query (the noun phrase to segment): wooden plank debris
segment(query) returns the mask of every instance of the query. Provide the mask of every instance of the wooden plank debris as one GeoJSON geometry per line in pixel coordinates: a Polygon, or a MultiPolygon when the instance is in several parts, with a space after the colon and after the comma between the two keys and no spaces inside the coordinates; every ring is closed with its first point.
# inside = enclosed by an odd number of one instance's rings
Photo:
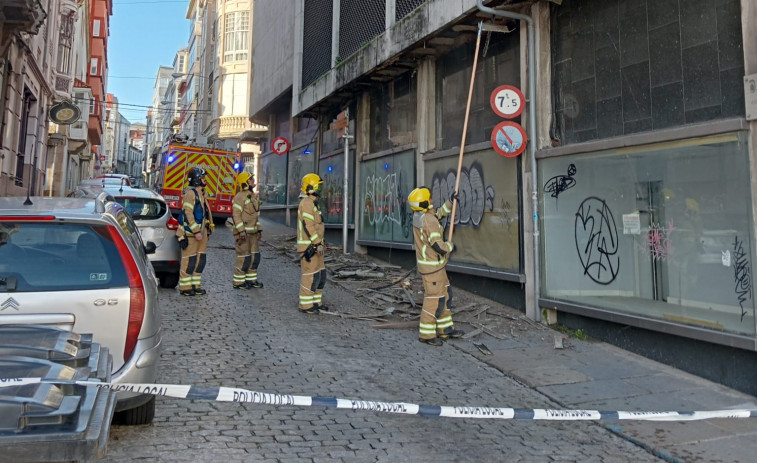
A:
{"type": "Polygon", "coordinates": [[[378,329],[395,329],[418,328],[418,321],[405,321],[403,322],[393,322],[373,324],[371,328],[378,329]]]}

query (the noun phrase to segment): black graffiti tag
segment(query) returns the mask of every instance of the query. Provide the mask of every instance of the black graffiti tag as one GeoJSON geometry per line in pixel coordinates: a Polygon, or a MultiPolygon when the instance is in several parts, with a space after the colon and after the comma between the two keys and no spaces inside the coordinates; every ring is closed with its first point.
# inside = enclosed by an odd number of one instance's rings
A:
{"type": "MultiPolygon", "coordinates": [[[[472,225],[475,229],[480,225],[483,215],[487,211],[491,212],[494,208],[495,190],[491,185],[486,186],[484,181],[483,168],[480,163],[474,162],[469,169],[463,168],[461,173],[458,196],[458,207],[455,219],[456,225],[472,225]]],[[[455,187],[456,181],[456,171],[450,170],[445,173],[438,172],[433,175],[431,191],[433,201],[437,207],[441,205],[449,198],[455,187]]],[[[445,218],[442,225],[446,226],[447,219],[445,218]]]]}
{"type": "Polygon", "coordinates": [[[576,186],[576,181],[573,177],[576,173],[577,170],[575,164],[570,164],[567,173],[569,175],[559,175],[551,178],[544,184],[544,191],[551,193],[551,197],[558,198],[559,194],[566,190],[576,186]]]}
{"type": "Polygon", "coordinates": [[[576,214],[575,227],[575,245],[585,274],[598,284],[607,285],[613,282],[618,275],[621,258],[617,255],[619,246],[617,226],[614,218],[605,201],[596,197],[589,197],[581,203],[576,214]]]}
{"type": "Polygon", "coordinates": [[[745,302],[752,300],[753,290],[751,279],[751,266],[748,259],[748,256],[744,249],[743,243],[737,236],[734,240],[734,268],[735,290],[741,309],[741,321],[743,322],[744,317],[747,313],[744,307],[745,302]]]}

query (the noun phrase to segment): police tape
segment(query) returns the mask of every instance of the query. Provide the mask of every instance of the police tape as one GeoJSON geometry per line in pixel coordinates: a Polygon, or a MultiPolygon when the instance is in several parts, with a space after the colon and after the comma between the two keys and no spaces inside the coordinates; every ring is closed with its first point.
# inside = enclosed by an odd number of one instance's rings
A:
{"type": "Polygon", "coordinates": [[[185,385],[122,383],[118,384],[89,381],[50,380],[42,378],[0,378],[0,388],[44,383],[59,384],[69,384],[111,390],[117,392],[129,392],[184,399],[206,400],[224,402],[249,403],[276,406],[316,406],[357,411],[369,411],[395,414],[483,419],[572,421],[616,421],[620,420],[655,421],[691,421],[724,418],[757,418],[757,409],[733,409],[702,411],[607,411],[576,409],[522,409],[474,406],[441,406],[423,405],[400,402],[388,402],[268,393],[228,387],[208,387],[185,385]]]}

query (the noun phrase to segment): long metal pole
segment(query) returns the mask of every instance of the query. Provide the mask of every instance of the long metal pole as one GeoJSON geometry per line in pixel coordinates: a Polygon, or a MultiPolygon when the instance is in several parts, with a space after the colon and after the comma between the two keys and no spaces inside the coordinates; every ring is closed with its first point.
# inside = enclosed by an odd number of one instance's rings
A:
{"type": "Polygon", "coordinates": [[[535,75],[536,69],[536,49],[538,45],[535,36],[533,20],[530,16],[501,10],[496,10],[484,6],[482,0],[477,0],[477,7],[479,11],[497,16],[524,21],[527,23],[528,33],[528,112],[529,119],[528,131],[531,135],[531,141],[528,145],[531,168],[532,192],[533,226],[533,246],[534,272],[533,276],[534,288],[534,299],[535,309],[532,316],[535,321],[541,321],[541,313],[539,309],[540,281],[539,223],[538,218],[538,207],[537,166],[535,154],[536,150],[536,141],[538,137],[536,122],[536,98],[535,91],[536,79],[535,75]]]}
{"type": "MultiPolygon", "coordinates": [[[[463,127],[457,172],[454,192],[457,194],[459,188],[463,158],[467,132],[468,123],[473,91],[476,72],[482,32],[482,22],[479,22],[475,51],[468,97],[463,127]]],[[[448,236],[448,241],[451,241],[453,233],[457,201],[453,201],[449,222],[450,224],[448,236]]]]}

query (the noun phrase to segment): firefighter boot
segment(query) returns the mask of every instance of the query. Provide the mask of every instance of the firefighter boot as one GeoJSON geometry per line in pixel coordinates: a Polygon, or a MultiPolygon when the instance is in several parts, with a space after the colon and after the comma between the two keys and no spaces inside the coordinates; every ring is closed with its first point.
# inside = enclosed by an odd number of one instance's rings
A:
{"type": "Polygon", "coordinates": [[[206,290],[196,287],[193,286],[194,294],[197,295],[204,295],[208,292],[206,290]]]}
{"type": "Polygon", "coordinates": [[[180,293],[181,295],[186,296],[194,296],[195,294],[195,293],[194,289],[190,289],[188,290],[181,290],[180,293]]]}
{"type": "Polygon", "coordinates": [[[448,328],[439,336],[443,339],[451,338],[455,339],[460,338],[465,334],[464,331],[456,329],[448,328]]]}
{"type": "Polygon", "coordinates": [[[256,280],[254,281],[247,281],[244,286],[244,287],[248,289],[257,288],[262,288],[265,286],[264,285],[256,280]]]}
{"type": "Polygon", "coordinates": [[[442,346],[444,343],[441,338],[436,338],[422,339],[418,338],[420,342],[434,346],[442,346]]]}

